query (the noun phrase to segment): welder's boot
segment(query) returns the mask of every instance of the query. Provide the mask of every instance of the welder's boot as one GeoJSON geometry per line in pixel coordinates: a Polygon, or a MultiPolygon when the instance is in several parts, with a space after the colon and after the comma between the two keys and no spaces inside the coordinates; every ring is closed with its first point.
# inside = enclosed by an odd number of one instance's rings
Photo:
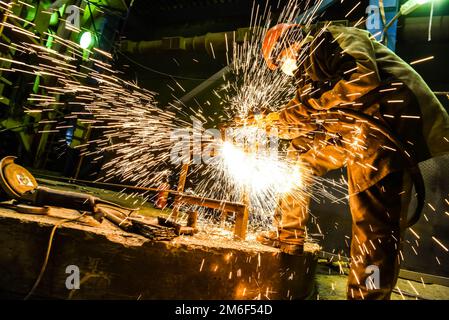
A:
{"type": "Polygon", "coordinates": [[[277,248],[279,248],[281,252],[293,255],[299,255],[303,254],[304,248],[304,236],[297,236],[293,239],[289,239],[289,237],[284,235],[284,232],[280,231],[267,231],[260,233],[257,237],[257,241],[265,245],[277,248]]]}

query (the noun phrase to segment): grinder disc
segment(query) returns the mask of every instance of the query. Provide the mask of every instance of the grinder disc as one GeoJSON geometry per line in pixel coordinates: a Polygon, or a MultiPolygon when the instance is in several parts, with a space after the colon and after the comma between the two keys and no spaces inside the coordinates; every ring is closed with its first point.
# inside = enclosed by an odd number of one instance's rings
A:
{"type": "Polygon", "coordinates": [[[0,162],[0,183],[3,190],[8,196],[14,199],[20,198],[28,191],[35,189],[38,185],[35,179],[29,171],[19,165],[15,164],[14,161],[15,157],[10,156],[3,158],[0,162]]]}

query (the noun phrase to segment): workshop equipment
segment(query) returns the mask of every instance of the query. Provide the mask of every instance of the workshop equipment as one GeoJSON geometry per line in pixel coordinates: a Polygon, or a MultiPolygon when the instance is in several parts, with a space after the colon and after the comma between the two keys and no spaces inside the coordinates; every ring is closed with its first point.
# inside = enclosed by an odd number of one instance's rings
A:
{"type": "Polygon", "coordinates": [[[198,215],[198,211],[193,210],[188,213],[187,224],[187,226],[194,228],[196,228],[197,224],[198,215]]]}
{"type": "Polygon", "coordinates": [[[158,223],[159,225],[169,227],[174,229],[176,234],[179,235],[192,235],[197,232],[197,229],[190,226],[184,226],[172,220],[165,217],[158,217],[158,223]]]}
{"type": "Polygon", "coordinates": [[[24,213],[39,214],[48,214],[48,206],[61,207],[91,213],[94,218],[100,222],[105,218],[118,226],[125,231],[137,233],[153,240],[169,240],[177,236],[173,228],[169,228],[165,226],[159,226],[143,219],[137,219],[129,216],[138,209],[124,207],[112,202],[101,199],[87,194],[81,193],[58,190],[46,187],[39,186],[33,175],[26,169],[14,163],[15,157],[9,156],[4,158],[0,162],[0,201],[13,200],[13,203],[2,203],[2,206],[24,213]]]}
{"type": "Polygon", "coordinates": [[[164,209],[167,205],[170,187],[170,185],[168,179],[167,179],[159,186],[158,190],[159,189],[156,196],[155,207],[159,209],[164,209]]]}
{"type": "Polygon", "coordinates": [[[239,240],[245,240],[247,231],[249,216],[249,199],[246,195],[242,200],[242,203],[231,202],[183,194],[184,189],[189,167],[189,163],[182,165],[178,185],[177,192],[170,192],[175,195],[175,199],[172,212],[173,222],[177,222],[180,207],[184,204],[196,205],[208,208],[220,210],[223,218],[229,213],[235,213],[234,239],[239,240]]]}
{"type": "MultiPolygon", "coordinates": [[[[243,203],[207,198],[183,193],[176,190],[168,190],[169,193],[175,196],[175,202],[173,206],[174,207],[171,215],[173,220],[175,221],[179,211],[179,208],[182,204],[189,204],[212,209],[219,210],[223,216],[223,217],[228,214],[235,214],[234,239],[245,239],[247,231],[249,211],[247,205],[243,203]],[[175,208],[178,208],[175,214],[175,208]]],[[[102,187],[110,187],[123,189],[123,188],[140,191],[145,191],[158,192],[159,188],[143,187],[105,182],[96,182],[85,180],[68,178],[57,176],[51,176],[39,174],[38,178],[43,177],[55,180],[67,181],[73,183],[79,183],[102,187]]],[[[182,176],[186,177],[188,172],[188,165],[182,166],[187,170],[182,170],[182,176]]]]}

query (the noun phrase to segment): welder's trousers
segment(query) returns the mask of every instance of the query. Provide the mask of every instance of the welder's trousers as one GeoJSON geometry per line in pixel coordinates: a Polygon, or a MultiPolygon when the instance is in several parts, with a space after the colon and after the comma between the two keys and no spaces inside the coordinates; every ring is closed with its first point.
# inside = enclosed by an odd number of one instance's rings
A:
{"type": "MultiPolygon", "coordinates": [[[[398,277],[401,256],[400,252],[403,235],[405,227],[412,186],[411,180],[407,172],[401,171],[389,174],[369,188],[361,192],[354,193],[355,188],[351,185],[348,186],[350,211],[352,216],[352,238],[350,251],[351,263],[348,279],[347,294],[347,299],[389,299],[398,277]]],[[[309,199],[299,199],[287,194],[280,202],[276,216],[280,239],[291,243],[304,243],[304,229],[308,220],[308,207],[309,199]]],[[[327,167],[334,170],[338,165],[337,161],[327,167]]]]}

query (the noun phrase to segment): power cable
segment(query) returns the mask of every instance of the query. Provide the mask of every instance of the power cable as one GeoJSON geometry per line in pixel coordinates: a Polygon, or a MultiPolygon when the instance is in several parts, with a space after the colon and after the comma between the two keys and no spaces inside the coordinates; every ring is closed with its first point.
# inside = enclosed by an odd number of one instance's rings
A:
{"type": "Polygon", "coordinates": [[[51,232],[46,252],[45,258],[43,263],[39,274],[32,288],[29,292],[25,297],[24,300],[28,300],[31,297],[41,281],[45,272],[48,262],[51,251],[53,239],[57,228],[61,226],[62,224],[75,221],[81,218],[87,214],[87,212],[85,212],[79,216],[75,218],[68,219],[64,219],[54,225],[51,232]]]}

